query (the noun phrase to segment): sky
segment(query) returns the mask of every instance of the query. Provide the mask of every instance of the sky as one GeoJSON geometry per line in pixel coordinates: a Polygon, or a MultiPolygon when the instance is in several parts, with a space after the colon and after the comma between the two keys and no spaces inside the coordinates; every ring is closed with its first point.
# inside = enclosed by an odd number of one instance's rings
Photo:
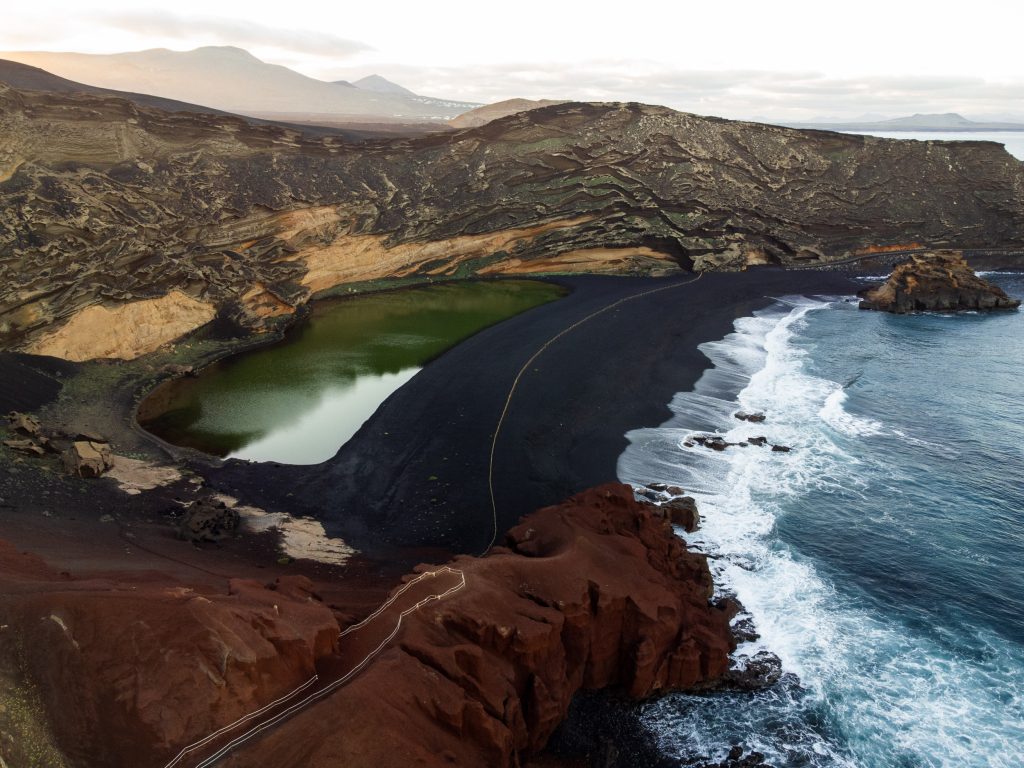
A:
{"type": "Polygon", "coordinates": [[[421,94],[487,103],[511,97],[633,101],[663,104],[678,109],[735,118],[767,118],[787,121],[911,114],[917,112],[959,112],[973,118],[1024,119],[1024,59],[1019,41],[1024,9],[1009,1],[975,0],[953,4],[907,0],[859,0],[855,3],[796,0],[711,2],[682,0],[519,0],[497,4],[469,0],[307,1],[292,3],[227,0],[177,0],[173,3],[138,0],[35,0],[5,14],[0,31],[0,50],[37,50],[109,53],[158,47],[186,50],[202,45],[238,45],[262,59],[323,79],[351,79],[377,72],[421,94]]]}

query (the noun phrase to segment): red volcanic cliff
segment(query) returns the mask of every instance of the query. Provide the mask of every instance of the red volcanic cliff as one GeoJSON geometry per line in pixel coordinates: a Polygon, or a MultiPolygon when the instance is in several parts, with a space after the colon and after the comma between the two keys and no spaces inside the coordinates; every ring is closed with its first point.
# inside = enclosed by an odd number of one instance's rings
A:
{"type": "MultiPolygon", "coordinates": [[[[638,698],[666,689],[700,688],[725,674],[733,645],[726,612],[710,605],[711,578],[703,557],[690,553],[653,508],[636,502],[629,487],[609,484],[525,517],[486,558],[459,557],[450,565],[466,577],[462,590],[406,616],[398,636],[351,682],[248,743],[222,763],[237,766],[514,766],[544,747],[578,690],[613,687],[638,698]]],[[[227,594],[187,586],[154,571],[75,578],[0,542],[0,660],[20,658],[21,686],[35,689],[55,740],[71,766],[161,766],[184,746],[257,709],[332,665],[339,626],[331,610],[316,598],[306,577],[283,577],[270,585],[234,579],[227,594]]],[[[190,768],[197,758],[190,754],[180,765],[190,768]]]]}
{"type": "Polygon", "coordinates": [[[111,578],[77,578],[55,572],[39,559],[0,542],[0,655],[17,661],[28,687],[37,691],[55,740],[72,765],[134,768],[167,762],[159,758],[197,734],[205,734],[281,695],[312,675],[315,659],[330,651],[339,628],[329,608],[311,598],[306,577],[283,577],[270,587],[248,580],[232,580],[228,594],[204,593],[175,584],[157,574],[120,574],[111,578]]]}
{"type": "Polygon", "coordinates": [[[578,690],[613,686],[639,698],[666,689],[698,688],[713,683],[726,672],[732,643],[727,615],[709,604],[711,580],[704,558],[688,552],[668,523],[634,500],[628,486],[609,485],[580,494],[562,504],[535,512],[507,534],[505,545],[485,558],[459,557],[451,566],[465,572],[466,587],[448,599],[409,616],[395,645],[383,653],[359,678],[226,761],[231,766],[452,766],[515,766],[521,758],[542,749],[578,690]]]}

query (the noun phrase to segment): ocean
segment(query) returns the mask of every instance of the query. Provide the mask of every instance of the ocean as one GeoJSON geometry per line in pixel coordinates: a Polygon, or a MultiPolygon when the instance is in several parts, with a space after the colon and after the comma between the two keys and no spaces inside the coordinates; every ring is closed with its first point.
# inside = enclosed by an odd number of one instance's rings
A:
{"type": "MultiPolygon", "coordinates": [[[[1003,144],[1008,152],[1018,159],[1024,160],[1024,132],[1010,131],[952,132],[873,132],[865,135],[877,136],[883,138],[923,140],[964,141],[991,141],[1003,144]]],[[[849,131],[848,133],[860,134],[865,132],[855,132],[849,131]]]]}
{"type": "MultiPolygon", "coordinates": [[[[895,316],[858,310],[852,297],[782,297],[774,306],[736,322],[733,334],[701,347],[713,364],[691,392],[681,392],[670,405],[675,417],[659,427],[635,430],[619,462],[620,479],[636,484],[658,481],[681,485],[697,498],[704,521],[699,532],[684,535],[692,546],[709,554],[719,591],[736,593],[755,623],[761,639],[740,646],[741,657],[765,648],[780,657],[785,675],[763,692],[668,696],[645,706],[643,720],[665,752],[684,763],[707,755],[721,760],[733,744],[762,752],[776,767],[805,766],[1018,768],[1024,764],[1024,312],[895,316]],[[719,431],[731,440],[760,435],[793,449],[788,454],[751,446],[717,451],[683,445],[688,434],[719,431]],[[736,410],[765,412],[764,424],[735,420],[736,410]]],[[[1024,298],[1024,273],[988,275],[1011,295],[1024,298]]]]}

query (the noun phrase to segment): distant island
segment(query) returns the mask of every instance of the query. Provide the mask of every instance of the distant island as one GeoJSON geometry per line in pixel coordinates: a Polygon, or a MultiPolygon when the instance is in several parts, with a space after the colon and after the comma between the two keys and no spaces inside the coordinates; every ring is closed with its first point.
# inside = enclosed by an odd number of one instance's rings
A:
{"type": "Polygon", "coordinates": [[[877,132],[909,132],[932,131],[940,132],[1017,131],[1024,131],[1024,123],[1000,122],[986,122],[974,121],[955,113],[944,113],[940,114],[915,114],[910,116],[878,121],[787,123],[786,125],[793,128],[838,131],[877,132]]]}

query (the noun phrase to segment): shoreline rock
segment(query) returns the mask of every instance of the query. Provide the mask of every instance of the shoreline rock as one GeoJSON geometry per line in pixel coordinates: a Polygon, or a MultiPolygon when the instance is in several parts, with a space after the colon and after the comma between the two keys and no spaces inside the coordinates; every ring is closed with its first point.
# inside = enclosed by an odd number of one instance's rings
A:
{"type": "Polygon", "coordinates": [[[897,266],[884,284],[860,292],[860,309],[883,311],[899,314],[921,311],[951,311],[1012,309],[1020,306],[1020,301],[1011,298],[1000,288],[978,277],[958,251],[937,251],[914,256],[908,261],[897,266]]]}

